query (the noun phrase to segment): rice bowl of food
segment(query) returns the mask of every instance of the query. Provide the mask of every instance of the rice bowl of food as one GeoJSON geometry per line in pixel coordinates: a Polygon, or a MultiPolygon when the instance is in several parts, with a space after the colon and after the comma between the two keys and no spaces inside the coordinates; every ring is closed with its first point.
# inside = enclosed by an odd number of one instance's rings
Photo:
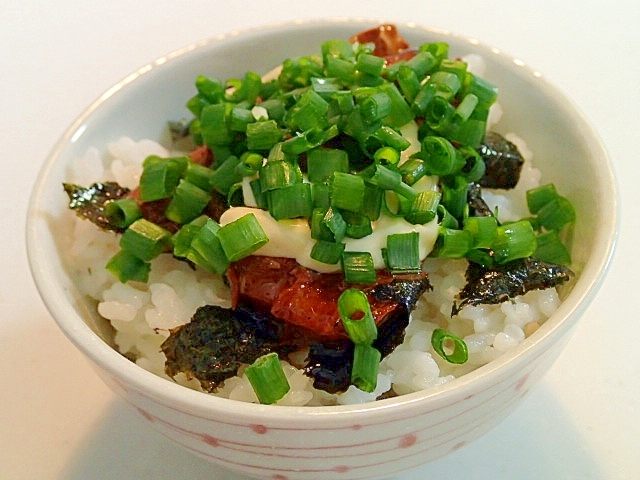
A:
{"type": "Polygon", "coordinates": [[[100,375],[162,433],[194,453],[235,471],[261,478],[384,478],[463,447],[505,417],[552,363],[602,281],[612,253],[616,229],[616,193],[606,153],[580,113],[536,71],[496,49],[448,32],[407,25],[377,27],[375,22],[339,20],[290,24],[244,32],[186,47],[140,69],[104,94],[70,128],[45,163],[29,208],[28,247],[33,274],[44,301],[61,328],[96,367],[100,375]]]}

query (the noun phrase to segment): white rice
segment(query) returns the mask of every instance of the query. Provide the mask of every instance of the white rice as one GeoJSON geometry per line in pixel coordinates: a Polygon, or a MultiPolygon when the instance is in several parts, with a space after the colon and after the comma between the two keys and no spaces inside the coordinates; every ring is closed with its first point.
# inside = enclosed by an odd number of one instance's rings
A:
{"type": "MultiPolygon", "coordinates": [[[[454,297],[463,286],[466,260],[427,259],[425,266],[434,289],[423,296],[412,315],[404,343],[381,362],[377,390],[372,393],[363,392],[352,386],[344,394],[334,395],[313,389],[311,379],[289,363],[282,361],[292,390],[278,402],[284,405],[316,405],[360,403],[370,401],[391,389],[398,395],[438,386],[483,365],[519,344],[542,324],[557,308],[559,300],[555,289],[531,292],[510,302],[499,305],[466,306],[456,317],[450,317],[454,297]],[[448,364],[433,352],[430,341],[431,334],[436,327],[442,327],[463,338],[469,348],[469,361],[463,365],[448,364]]],[[[114,341],[120,352],[133,359],[139,366],[168,379],[164,371],[165,356],[159,348],[171,329],[188,322],[197,308],[207,304],[230,307],[230,293],[221,278],[198,269],[194,270],[169,255],[162,255],[153,261],[149,282],[145,284],[134,282],[122,284],[104,269],[105,262],[118,250],[118,235],[104,231],[70,213],[67,217],[72,224],[73,233],[68,250],[68,263],[80,291],[96,302],[98,313],[110,322],[115,331],[114,341]]],[[[116,181],[132,189],[138,184],[142,162],[147,155],[167,156],[173,152],[150,140],[133,141],[127,137],[110,144],[104,158],[93,148],[70,167],[68,181],[88,185],[99,179],[116,181]]],[[[539,184],[540,172],[533,167],[531,153],[521,139],[509,134],[509,139],[519,147],[525,159],[520,184],[512,191],[485,192],[485,199],[492,208],[498,206],[499,218],[503,221],[527,216],[524,191],[539,184]]],[[[215,395],[243,401],[258,402],[246,377],[241,375],[226,381],[215,395]]],[[[180,375],[173,380],[192,388],[200,389],[198,382],[180,375]]],[[[304,352],[289,361],[300,365],[304,363],[304,352]]]]}

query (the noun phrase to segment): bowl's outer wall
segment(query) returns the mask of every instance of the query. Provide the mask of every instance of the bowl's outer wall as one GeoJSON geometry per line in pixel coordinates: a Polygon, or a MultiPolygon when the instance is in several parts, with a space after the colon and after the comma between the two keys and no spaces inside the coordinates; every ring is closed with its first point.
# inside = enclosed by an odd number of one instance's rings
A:
{"type": "Polygon", "coordinates": [[[605,151],[577,110],[533,70],[497,50],[446,32],[406,26],[400,30],[414,46],[427,41],[448,41],[453,56],[480,52],[487,64],[486,78],[499,86],[504,115],[498,129],[503,133],[517,132],[535,153],[535,161],[544,173],[543,181],[553,181],[575,204],[579,217],[574,234],[574,257],[585,270],[558,313],[516,351],[436,391],[413,394],[399,401],[384,401],[362,407],[291,408],[255,406],[213,398],[176,386],[131,364],[102,341],[108,331],[77,292],[61,264],[59,238],[65,234],[55,229],[66,203],[59,186],[72,159],[82,156],[89,147],[104,149],[107,143],[123,136],[159,139],[165,130],[166,121],[190,116],[183,103],[194,94],[194,79],[200,74],[222,78],[241,77],[247,69],[265,73],[284,58],[319,52],[320,42],[332,38],[345,38],[375,22],[328,21],[284,25],[274,29],[260,29],[195,44],[143,67],[106,93],[75,122],[54,149],[42,171],[31,200],[27,235],[30,264],[40,295],[63,331],[93,362],[107,383],[140,411],[159,431],[199,454],[239,472],[265,478],[380,478],[418,465],[464,445],[486,431],[511,411],[529,388],[542,376],[559,352],[571,328],[593,296],[611,256],[616,220],[615,188],[605,151]]]}

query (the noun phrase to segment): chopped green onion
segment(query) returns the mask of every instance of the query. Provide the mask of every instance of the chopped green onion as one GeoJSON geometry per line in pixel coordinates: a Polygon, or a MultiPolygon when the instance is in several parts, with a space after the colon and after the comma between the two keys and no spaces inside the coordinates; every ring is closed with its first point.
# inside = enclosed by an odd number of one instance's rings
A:
{"type": "Polygon", "coordinates": [[[354,355],[351,376],[351,383],[361,390],[370,393],[374,391],[377,385],[377,378],[381,356],[381,352],[369,344],[356,344],[354,350],[354,355]]]}
{"type": "Polygon", "coordinates": [[[237,156],[231,155],[226,158],[223,163],[216,168],[210,178],[210,182],[211,188],[216,190],[224,195],[227,195],[232,185],[242,181],[242,174],[237,171],[238,166],[241,161],[237,156]]]}
{"type": "Polygon", "coordinates": [[[166,159],[152,156],[146,159],[143,167],[143,171],[141,175],[139,189],[141,202],[148,202],[168,198],[172,195],[180,179],[186,170],[188,161],[186,158],[170,158],[166,159]]]}
{"type": "Polygon", "coordinates": [[[365,185],[364,180],[361,176],[340,172],[334,172],[331,181],[331,205],[336,208],[354,212],[358,212],[362,210],[365,192],[365,185]]]}
{"type": "Polygon", "coordinates": [[[460,176],[456,176],[452,178],[448,177],[441,180],[442,188],[442,198],[441,202],[452,215],[459,219],[463,217],[467,204],[467,197],[468,185],[465,178],[460,176]]]}
{"type": "Polygon", "coordinates": [[[374,160],[377,162],[388,165],[395,165],[399,162],[400,158],[400,153],[395,149],[391,147],[386,146],[378,149],[374,154],[374,160]]]}
{"type": "Polygon", "coordinates": [[[297,184],[302,182],[302,174],[297,164],[287,161],[268,161],[262,168],[260,171],[260,183],[262,191],[265,192],[285,187],[290,185],[297,184]]]}
{"type": "Polygon", "coordinates": [[[498,94],[498,88],[486,80],[475,75],[468,73],[467,75],[465,88],[466,94],[474,94],[478,99],[478,107],[482,107],[487,109],[496,101],[498,94]]]}
{"type": "Polygon", "coordinates": [[[203,108],[200,115],[200,123],[201,121],[200,131],[204,144],[210,147],[217,145],[227,145],[231,143],[232,137],[227,125],[227,104],[216,104],[208,105],[203,108]]]}
{"type": "Polygon", "coordinates": [[[372,136],[379,141],[384,145],[392,148],[398,151],[402,151],[408,148],[412,143],[394,129],[388,126],[384,125],[374,132],[373,132],[372,136]]]}
{"type": "Polygon", "coordinates": [[[260,357],[252,364],[246,368],[244,372],[252,386],[261,404],[274,404],[290,391],[290,386],[281,364],[277,353],[273,352],[260,357]]]}
{"type": "Polygon", "coordinates": [[[573,207],[569,200],[562,196],[558,196],[553,200],[552,200],[539,209],[537,213],[539,223],[547,230],[560,230],[566,226],[574,222],[576,217],[574,208],[573,207]]]}
{"type": "Polygon", "coordinates": [[[208,218],[204,224],[197,230],[193,237],[190,250],[186,253],[185,257],[197,265],[213,273],[219,274],[223,274],[226,270],[230,263],[221,245],[218,234],[221,228],[213,219],[208,218]]]}
{"type": "Polygon", "coordinates": [[[355,283],[368,284],[375,283],[377,277],[372,256],[369,252],[350,252],[344,251],[342,259],[342,267],[346,283],[355,283]]]}
{"type": "Polygon", "coordinates": [[[376,76],[380,76],[383,70],[385,62],[385,58],[365,53],[361,53],[357,58],[356,65],[356,69],[361,72],[371,75],[376,76]]]}
{"type": "Polygon", "coordinates": [[[443,97],[436,94],[431,100],[426,107],[425,116],[425,122],[428,127],[437,132],[441,133],[446,132],[450,129],[452,117],[455,110],[448,100],[443,97]]]}
{"type": "Polygon", "coordinates": [[[259,177],[249,182],[249,185],[253,194],[257,207],[264,210],[268,210],[268,201],[266,193],[263,193],[261,187],[259,177]]]}
{"type": "Polygon", "coordinates": [[[349,168],[349,159],[346,151],[337,149],[325,148],[317,148],[307,152],[307,169],[309,181],[314,182],[327,182],[331,179],[333,172],[348,172],[349,168]]]}
{"type": "Polygon", "coordinates": [[[436,242],[435,255],[441,258],[464,258],[472,246],[472,234],[467,230],[459,230],[451,228],[441,228],[436,242]]]}
{"type": "Polygon", "coordinates": [[[342,292],[337,301],[337,307],[345,330],[350,340],[355,344],[371,344],[377,337],[377,327],[370,306],[367,296],[361,290],[350,288],[342,292]]]}
{"type": "Polygon", "coordinates": [[[187,181],[200,188],[208,192],[211,188],[211,179],[213,176],[213,170],[210,168],[200,164],[190,161],[187,165],[183,178],[187,181]]]}
{"type": "Polygon", "coordinates": [[[191,244],[193,239],[200,229],[207,221],[209,217],[202,215],[181,227],[172,237],[171,242],[173,246],[173,255],[180,258],[186,258],[188,253],[191,251],[191,244]]]}
{"type": "Polygon", "coordinates": [[[379,87],[382,92],[386,93],[391,103],[391,108],[389,113],[385,118],[385,123],[392,127],[401,127],[414,119],[414,115],[410,107],[394,83],[385,83],[379,87]]]}
{"type": "Polygon", "coordinates": [[[311,183],[312,203],[314,208],[320,208],[325,209],[329,208],[331,204],[330,195],[330,187],[328,183],[324,183],[324,182],[311,183]]]}
{"type": "Polygon", "coordinates": [[[320,95],[313,90],[307,90],[298,100],[286,115],[287,122],[291,129],[297,129],[303,131],[314,129],[324,129],[327,125],[326,115],[329,108],[329,103],[320,95]]]}
{"type": "Polygon", "coordinates": [[[312,249],[310,255],[311,258],[322,263],[329,264],[337,264],[341,260],[345,245],[342,243],[323,240],[317,240],[312,249]]]}
{"type": "Polygon", "coordinates": [[[458,229],[459,225],[457,218],[452,215],[443,204],[439,204],[437,208],[437,212],[439,221],[441,227],[446,228],[454,229],[458,229]]]}
{"type": "Polygon", "coordinates": [[[420,81],[415,71],[411,68],[404,64],[399,66],[396,79],[401,90],[406,99],[410,102],[413,102],[421,87],[420,81]]]}
{"type": "Polygon", "coordinates": [[[457,74],[441,70],[432,74],[429,80],[429,83],[435,86],[439,96],[441,96],[444,100],[448,101],[452,100],[462,85],[460,78],[457,74]]]}
{"type": "Polygon", "coordinates": [[[484,138],[486,131],[486,121],[472,118],[462,123],[457,125],[447,133],[447,136],[450,141],[476,148],[479,146],[484,138]]]}
{"type": "Polygon", "coordinates": [[[165,211],[166,218],[179,224],[187,223],[199,216],[211,200],[212,196],[204,190],[185,180],[180,180],[178,185],[170,202],[165,211]]]}
{"type": "Polygon", "coordinates": [[[435,217],[437,213],[437,208],[441,198],[441,193],[431,190],[426,190],[418,193],[412,200],[409,210],[405,215],[405,219],[412,224],[425,224],[431,222],[435,217]]]}
{"type": "Polygon", "coordinates": [[[345,235],[351,238],[363,238],[369,235],[373,232],[372,228],[371,221],[365,214],[358,214],[344,211],[343,216],[346,222],[346,230],[345,235]]]}
{"type": "Polygon", "coordinates": [[[340,242],[343,238],[346,232],[347,224],[340,212],[333,208],[329,208],[325,213],[323,217],[322,222],[331,233],[335,242],[340,242]]]}
{"type": "Polygon", "coordinates": [[[557,198],[558,194],[555,186],[552,182],[526,191],[526,198],[529,211],[533,214],[537,214],[539,210],[551,201],[557,198]]]}
{"type": "Polygon", "coordinates": [[[368,96],[364,96],[357,102],[360,107],[360,111],[364,124],[371,124],[381,120],[388,116],[391,111],[392,105],[389,97],[385,92],[381,92],[368,96]]]}
{"type": "Polygon", "coordinates": [[[246,129],[247,147],[250,150],[269,150],[283,138],[283,131],[278,126],[275,120],[265,120],[248,124],[246,129]]]}
{"type": "Polygon", "coordinates": [[[539,234],[537,237],[537,248],[533,256],[533,257],[549,263],[563,265],[569,265],[571,262],[571,256],[569,251],[560,238],[557,231],[552,230],[539,234]]]}
{"type": "Polygon", "coordinates": [[[427,51],[420,51],[411,58],[405,62],[405,65],[412,69],[416,74],[419,79],[424,79],[428,73],[429,73],[436,67],[439,62],[433,54],[427,51]]]}
{"type": "Polygon", "coordinates": [[[125,283],[129,280],[143,282],[147,282],[151,266],[149,262],[143,260],[127,250],[121,250],[109,259],[105,267],[107,271],[114,275],[120,282],[125,283]]]}
{"type": "Polygon", "coordinates": [[[418,232],[408,232],[410,233],[392,234],[387,236],[387,246],[385,250],[385,259],[387,267],[392,274],[413,273],[419,273],[421,270],[419,246],[419,236],[418,232]]]}
{"type": "Polygon", "coordinates": [[[497,227],[496,238],[493,244],[492,248],[495,254],[495,258],[498,263],[503,264],[516,259],[527,258],[533,255],[537,248],[537,240],[531,223],[526,220],[520,220],[520,221],[502,225],[497,227]]]}
{"type": "Polygon", "coordinates": [[[463,160],[458,157],[457,150],[448,140],[443,137],[430,135],[425,137],[422,141],[422,150],[424,154],[425,164],[428,175],[434,175],[443,176],[455,174],[464,166],[463,160]]]}
{"type": "Polygon", "coordinates": [[[223,226],[218,230],[217,235],[221,246],[228,260],[231,262],[237,261],[250,255],[268,242],[268,238],[257,219],[253,213],[249,213],[223,226]]]}
{"type": "Polygon", "coordinates": [[[311,192],[311,185],[308,183],[298,183],[271,190],[267,192],[268,209],[270,213],[276,220],[297,218],[302,217],[310,217],[312,212],[313,206],[311,192]]]}
{"type": "Polygon", "coordinates": [[[473,248],[482,248],[486,249],[491,248],[496,237],[497,233],[497,219],[493,216],[486,216],[482,217],[468,217],[463,219],[463,228],[472,234],[473,248]]]}
{"type": "Polygon", "coordinates": [[[227,205],[230,207],[245,206],[244,193],[243,189],[243,185],[240,181],[230,187],[229,191],[226,198],[227,205]]]}
{"type": "Polygon", "coordinates": [[[358,212],[368,217],[372,222],[379,218],[383,201],[383,197],[384,191],[373,185],[366,183],[365,184],[362,209],[358,212]]]}
{"type": "Polygon", "coordinates": [[[417,195],[417,191],[402,181],[402,175],[395,169],[379,164],[375,164],[371,170],[371,174],[367,178],[367,182],[372,184],[384,190],[392,190],[407,199],[412,199],[417,195]]]}
{"type": "Polygon", "coordinates": [[[398,170],[402,176],[402,180],[409,185],[413,185],[422,177],[427,174],[427,168],[425,164],[424,160],[417,157],[410,157],[407,161],[403,163],[399,166],[398,170]]]}
{"type": "Polygon", "coordinates": [[[438,63],[439,63],[448,56],[449,50],[449,44],[445,42],[431,42],[423,44],[419,47],[419,51],[424,52],[428,52],[432,54],[435,58],[438,63]]]}
{"type": "Polygon", "coordinates": [[[432,333],[431,344],[436,353],[448,362],[455,364],[464,364],[468,359],[468,349],[466,343],[460,338],[440,328],[436,328],[432,333]]]}
{"type": "Polygon", "coordinates": [[[246,132],[247,126],[251,123],[255,121],[255,119],[250,109],[246,108],[238,107],[234,107],[230,113],[229,120],[229,124],[228,128],[232,131],[242,132],[246,132]]]}
{"type": "Polygon", "coordinates": [[[478,103],[478,97],[473,94],[467,94],[458,105],[455,110],[453,114],[453,122],[462,122],[467,121],[473,112],[476,107],[478,103]]]}
{"type": "Polygon", "coordinates": [[[224,97],[224,85],[217,79],[209,78],[203,75],[200,75],[196,78],[195,85],[199,94],[206,99],[208,103],[219,103],[224,97]]]}
{"type": "Polygon", "coordinates": [[[117,227],[122,229],[126,228],[142,216],[141,210],[136,200],[132,198],[122,198],[106,203],[104,207],[104,213],[111,223],[117,227]]]}
{"type": "Polygon", "coordinates": [[[142,260],[148,262],[162,253],[170,249],[171,233],[165,229],[143,218],[140,218],[134,222],[125,230],[120,239],[119,245],[122,249],[126,250],[135,255],[142,260]]]}
{"type": "Polygon", "coordinates": [[[485,175],[486,167],[485,162],[477,151],[473,148],[466,146],[462,146],[458,148],[458,154],[462,161],[464,161],[464,165],[461,169],[459,173],[469,183],[473,183],[479,181],[485,175]]]}

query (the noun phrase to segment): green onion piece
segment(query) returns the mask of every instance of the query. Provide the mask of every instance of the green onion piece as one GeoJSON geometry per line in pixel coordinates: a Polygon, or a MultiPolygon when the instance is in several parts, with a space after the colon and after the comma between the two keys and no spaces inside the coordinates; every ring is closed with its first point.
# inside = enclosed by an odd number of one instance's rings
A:
{"type": "Polygon", "coordinates": [[[455,73],[454,73],[441,70],[430,76],[429,83],[435,86],[439,96],[448,101],[452,100],[461,87],[462,83],[459,76],[455,73]]]}
{"type": "Polygon", "coordinates": [[[486,120],[482,120],[472,118],[460,124],[455,125],[455,128],[453,128],[447,132],[447,138],[451,141],[462,145],[466,145],[475,148],[479,146],[484,138],[486,131],[486,120]]]}
{"type": "Polygon", "coordinates": [[[399,66],[398,73],[396,79],[403,95],[409,102],[413,102],[421,87],[420,81],[415,71],[411,68],[404,64],[399,66]]]}
{"type": "Polygon", "coordinates": [[[324,222],[324,217],[327,209],[319,208],[314,208],[311,215],[310,227],[311,231],[311,236],[313,239],[326,241],[333,242],[335,241],[333,234],[329,229],[324,222]]]}
{"type": "Polygon", "coordinates": [[[427,111],[432,100],[436,97],[437,91],[436,86],[430,83],[426,83],[420,87],[420,89],[415,96],[411,104],[411,107],[414,113],[417,115],[423,116],[427,111]]]}
{"type": "Polygon", "coordinates": [[[272,190],[282,188],[290,185],[302,183],[302,174],[297,164],[287,161],[269,161],[260,169],[260,182],[263,193],[272,190]]]}
{"type": "Polygon", "coordinates": [[[358,214],[351,212],[344,212],[343,217],[346,222],[346,228],[345,235],[351,238],[363,238],[369,235],[373,232],[372,228],[371,221],[365,214],[358,214]]]}
{"type": "Polygon", "coordinates": [[[230,263],[221,245],[218,234],[221,228],[213,219],[208,218],[204,224],[197,230],[191,242],[191,249],[187,252],[186,257],[195,264],[215,274],[223,274],[226,270],[230,263]]]}
{"type": "Polygon", "coordinates": [[[200,95],[196,94],[187,101],[185,105],[190,112],[196,117],[194,120],[199,122],[199,118],[201,114],[203,108],[211,103],[204,98],[200,95]]]}
{"type": "Polygon", "coordinates": [[[427,168],[425,164],[424,160],[417,157],[412,157],[399,166],[398,170],[402,176],[402,180],[409,185],[413,185],[422,177],[427,174],[427,168]]]}
{"type": "Polygon", "coordinates": [[[459,173],[469,183],[473,183],[479,181],[484,175],[486,170],[486,166],[484,161],[478,152],[473,148],[465,145],[458,148],[458,154],[460,159],[464,161],[464,165],[461,169],[459,173]]]}
{"type": "Polygon", "coordinates": [[[379,218],[383,201],[383,197],[384,191],[376,186],[366,183],[365,184],[363,202],[362,209],[358,212],[368,217],[372,222],[379,218]]]}
{"type": "Polygon", "coordinates": [[[276,98],[270,98],[265,100],[259,104],[262,108],[266,109],[268,114],[268,118],[279,122],[283,119],[286,112],[286,108],[284,103],[282,99],[276,98]]]}
{"type": "Polygon", "coordinates": [[[478,106],[487,109],[496,101],[498,94],[498,88],[483,78],[467,73],[465,90],[466,94],[474,94],[478,99],[478,106]]]}
{"type": "Polygon", "coordinates": [[[289,185],[266,192],[269,213],[277,220],[311,216],[313,206],[311,194],[311,187],[309,183],[298,183],[289,185]]]}
{"type": "Polygon", "coordinates": [[[423,44],[419,47],[419,51],[423,52],[428,52],[432,54],[435,58],[438,63],[439,63],[444,59],[448,57],[449,49],[449,44],[445,42],[432,42],[423,44]]]}
{"type": "Polygon", "coordinates": [[[210,188],[219,192],[226,196],[229,192],[232,185],[242,181],[242,173],[237,171],[239,165],[241,161],[237,156],[231,155],[226,158],[223,163],[216,168],[210,178],[210,188]]]}
{"type": "Polygon", "coordinates": [[[317,148],[307,152],[307,169],[309,181],[314,182],[327,182],[331,179],[333,172],[348,172],[349,168],[349,160],[347,152],[343,150],[327,148],[317,148]]]}
{"type": "Polygon", "coordinates": [[[247,126],[251,123],[255,121],[252,113],[250,109],[246,108],[238,107],[234,107],[230,113],[229,120],[229,124],[228,128],[232,131],[242,132],[246,132],[247,126]]]}
{"type": "Polygon", "coordinates": [[[341,85],[336,79],[323,77],[321,78],[315,77],[311,77],[311,86],[314,92],[321,96],[325,100],[329,101],[334,93],[341,91],[341,85]]]}
{"type": "Polygon", "coordinates": [[[520,221],[502,225],[497,227],[496,238],[492,247],[494,251],[496,262],[500,264],[506,263],[512,260],[523,258],[527,258],[533,255],[537,248],[537,240],[531,223],[526,220],[520,220],[520,221]]]}
{"type": "Polygon", "coordinates": [[[467,189],[468,185],[464,177],[458,176],[451,178],[449,177],[442,179],[442,198],[441,202],[452,215],[459,219],[462,218],[467,205],[467,189]]]}
{"type": "Polygon", "coordinates": [[[444,205],[440,204],[437,208],[437,212],[439,221],[441,227],[446,228],[454,229],[458,229],[459,225],[457,218],[452,215],[447,209],[444,205]]]}
{"type": "Polygon", "coordinates": [[[277,353],[273,352],[257,358],[254,363],[247,367],[244,373],[250,382],[257,397],[261,404],[274,404],[290,391],[290,386],[282,367],[277,353]]]}
{"type": "Polygon", "coordinates": [[[338,39],[333,40],[329,40],[322,43],[321,48],[323,60],[326,64],[327,59],[331,57],[337,58],[348,59],[353,59],[354,55],[352,44],[344,40],[338,39]]]}
{"type": "Polygon", "coordinates": [[[142,282],[147,282],[151,266],[149,262],[142,260],[132,253],[126,250],[121,250],[109,259],[106,265],[106,270],[116,277],[120,282],[125,283],[130,280],[142,282]]]}
{"type": "Polygon", "coordinates": [[[227,104],[213,104],[204,107],[201,112],[200,119],[200,131],[204,144],[211,147],[217,145],[227,145],[231,143],[232,137],[227,125],[227,104]]]}
{"type": "Polygon", "coordinates": [[[405,219],[412,224],[425,224],[431,222],[436,216],[438,207],[441,197],[440,192],[430,190],[419,192],[412,200],[408,213],[405,214],[405,219]]]}
{"type": "Polygon", "coordinates": [[[338,299],[337,306],[344,328],[350,340],[356,344],[371,344],[377,337],[377,327],[370,306],[367,296],[361,290],[350,288],[342,292],[338,299]]]}
{"type": "Polygon", "coordinates": [[[337,264],[341,260],[345,245],[342,243],[323,240],[318,240],[311,249],[310,257],[317,261],[327,264],[337,264]]]}
{"type": "Polygon", "coordinates": [[[247,72],[240,83],[232,93],[228,95],[228,99],[234,102],[246,102],[252,105],[255,103],[256,99],[260,94],[262,85],[262,80],[260,75],[254,72],[247,72]]]}
{"type": "Polygon", "coordinates": [[[409,105],[394,83],[385,83],[379,87],[382,92],[386,93],[391,103],[391,109],[389,113],[385,118],[385,123],[392,127],[401,127],[414,119],[414,115],[409,105]]]}
{"type": "Polygon", "coordinates": [[[170,202],[165,211],[166,218],[176,223],[180,224],[187,223],[199,216],[212,199],[211,195],[202,189],[187,181],[181,180],[178,185],[170,202]]]}
{"type": "Polygon", "coordinates": [[[464,364],[468,359],[468,351],[466,343],[460,338],[444,330],[444,329],[437,328],[432,332],[431,344],[436,353],[448,362],[455,364],[464,364]]]}
{"type": "Polygon", "coordinates": [[[411,58],[405,62],[405,65],[412,69],[416,74],[419,79],[424,79],[428,73],[432,72],[439,62],[436,58],[431,52],[424,51],[420,51],[411,58]]]}
{"type": "Polygon", "coordinates": [[[139,219],[142,215],[138,202],[132,198],[121,198],[116,200],[106,203],[104,207],[104,213],[111,223],[120,229],[124,229],[131,225],[135,220],[139,219]]]}
{"type": "Polygon", "coordinates": [[[537,237],[537,248],[533,256],[533,257],[549,263],[563,265],[569,265],[571,262],[571,256],[569,251],[560,238],[557,232],[553,230],[541,233],[537,237]]]}
{"type": "Polygon", "coordinates": [[[439,67],[439,71],[446,73],[451,73],[457,76],[461,86],[465,82],[467,75],[467,63],[461,60],[457,59],[452,59],[446,58],[441,60],[439,67]]]}
{"type": "Polygon", "coordinates": [[[314,208],[320,208],[325,209],[329,208],[331,204],[330,195],[330,187],[328,183],[322,182],[311,183],[312,203],[314,208]]]}
{"type": "Polygon", "coordinates": [[[370,124],[382,120],[391,112],[392,104],[388,94],[381,92],[368,96],[362,97],[357,103],[360,107],[360,111],[364,124],[370,124]]]}
{"type": "Polygon", "coordinates": [[[143,165],[143,171],[141,175],[139,189],[141,202],[148,202],[168,198],[172,195],[180,179],[186,170],[188,162],[187,158],[162,158],[151,156],[146,159],[143,165]]]}
{"type": "Polygon", "coordinates": [[[380,188],[386,190],[392,190],[398,194],[408,199],[411,199],[415,197],[417,193],[412,187],[403,182],[401,174],[395,169],[379,164],[375,164],[370,176],[367,177],[367,182],[380,188]]]}
{"type": "Polygon", "coordinates": [[[463,258],[472,247],[472,237],[470,232],[466,230],[460,230],[449,228],[441,228],[436,242],[435,253],[436,256],[442,258],[463,258]]]}
{"type": "Polygon", "coordinates": [[[369,252],[350,252],[344,251],[342,259],[342,266],[346,283],[353,283],[368,284],[375,283],[377,277],[372,256],[369,252]]]}
{"type": "Polygon", "coordinates": [[[303,131],[316,128],[323,129],[327,126],[327,112],[329,108],[329,103],[317,93],[313,90],[307,90],[298,100],[288,113],[286,117],[289,127],[293,130],[297,129],[303,131]]]}
{"type": "Polygon", "coordinates": [[[469,261],[477,264],[482,266],[487,269],[492,268],[495,264],[494,257],[491,250],[487,250],[481,249],[473,248],[469,250],[465,256],[469,261]]]}
{"type": "Polygon", "coordinates": [[[349,85],[353,84],[355,76],[355,64],[351,61],[335,57],[328,57],[325,61],[326,72],[329,77],[333,77],[339,80],[345,85],[349,85]]]}
{"type": "Polygon", "coordinates": [[[405,138],[398,132],[392,128],[385,125],[376,130],[372,135],[375,139],[379,140],[384,146],[390,147],[398,151],[402,151],[406,149],[411,145],[410,141],[405,138]]]}
{"type": "Polygon", "coordinates": [[[344,133],[354,138],[358,142],[364,144],[368,139],[382,124],[382,122],[378,122],[370,124],[365,124],[361,114],[359,106],[357,106],[341,120],[342,124],[342,129],[344,133]]]}
{"type": "Polygon", "coordinates": [[[203,165],[191,161],[188,162],[186,170],[183,177],[185,180],[202,189],[202,190],[209,191],[211,187],[211,179],[213,176],[213,170],[203,165]]]}
{"type": "Polygon", "coordinates": [[[361,390],[370,393],[374,391],[377,385],[377,377],[381,355],[380,351],[368,344],[356,344],[354,348],[354,355],[351,376],[351,383],[361,390]]]}
{"type": "Polygon", "coordinates": [[[526,193],[526,198],[529,211],[533,214],[537,214],[540,209],[559,196],[555,186],[552,182],[529,190],[526,193]]]}
{"type": "Polygon", "coordinates": [[[333,208],[329,208],[325,213],[322,220],[323,223],[326,227],[332,234],[335,242],[339,242],[343,239],[346,232],[347,224],[340,212],[333,208]]]}
{"type": "Polygon", "coordinates": [[[244,194],[243,189],[243,184],[240,182],[231,186],[228,193],[226,198],[227,204],[230,207],[245,206],[244,194]]]}
{"type": "Polygon", "coordinates": [[[250,255],[268,242],[268,238],[257,219],[253,213],[249,213],[228,224],[223,226],[218,230],[217,235],[221,246],[228,260],[231,262],[237,261],[250,255]]]}
{"type": "Polygon", "coordinates": [[[478,248],[487,249],[491,248],[496,237],[497,233],[497,219],[493,216],[485,216],[481,217],[468,217],[463,219],[463,228],[472,234],[473,248],[478,248]]]}
{"type": "Polygon", "coordinates": [[[257,207],[264,210],[268,210],[268,201],[267,194],[262,192],[259,177],[249,182],[249,185],[253,194],[257,207]]]}
{"type": "Polygon", "coordinates": [[[140,218],[134,222],[125,230],[120,239],[119,245],[122,249],[126,250],[135,255],[142,260],[148,262],[162,253],[170,249],[171,233],[165,229],[143,218],[140,218]]]}
{"type": "Polygon", "coordinates": [[[395,165],[399,162],[400,158],[400,153],[395,149],[391,147],[386,146],[378,149],[374,154],[374,160],[382,164],[391,165],[395,165]]]}
{"type": "Polygon", "coordinates": [[[332,125],[326,131],[319,128],[314,128],[307,130],[288,139],[282,143],[282,148],[284,153],[290,155],[298,155],[308,151],[325,143],[332,138],[338,135],[339,131],[337,125],[332,125]]]}
{"type": "Polygon", "coordinates": [[[256,174],[262,165],[263,159],[262,155],[254,152],[246,151],[240,156],[238,165],[236,165],[235,172],[237,175],[248,176],[252,176],[256,174]]]}
{"type": "Polygon", "coordinates": [[[437,132],[446,132],[450,129],[452,117],[455,109],[449,102],[450,101],[441,96],[435,95],[428,104],[424,115],[427,126],[437,132]]]}
{"type": "Polygon", "coordinates": [[[203,75],[200,75],[196,78],[195,85],[199,95],[203,97],[209,103],[219,103],[224,97],[224,86],[218,79],[210,78],[203,75]]]}
{"type": "Polygon", "coordinates": [[[453,114],[453,122],[463,122],[469,119],[469,118],[478,104],[478,97],[473,94],[467,94],[458,105],[455,110],[453,114]]]}
{"type": "Polygon", "coordinates": [[[202,215],[181,227],[172,237],[171,242],[173,246],[173,255],[180,258],[186,258],[191,249],[191,244],[193,239],[200,229],[207,221],[209,217],[202,215]]]}
{"type": "Polygon", "coordinates": [[[259,121],[248,124],[246,129],[247,147],[250,150],[269,150],[282,139],[283,131],[278,126],[275,120],[266,120],[264,121],[259,121]]]}
{"type": "Polygon", "coordinates": [[[392,274],[413,273],[419,273],[421,269],[419,250],[419,234],[416,232],[408,232],[410,233],[392,234],[387,236],[387,246],[385,250],[385,259],[387,267],[392,274]]]}
{"type": "Polygon", "coordinates": [[[384,58],[365,53],[362,53],[358,55],[356,63],[356,69],[361,72],[371,75],[376,76],[380,76],[383,70],[385,62],[384,58]]]}
{"type": "Polygon", "coordinates": [[[464,166],[463,160],[458,156],[456,148],[448,140],[443,137],[430,135],[425,137],[421,143],[428,175],[434,175],[443,176],[455,174],[464,166]]]}
{"type": "Polygon", "coordinates": [[[365,191],[365,185],[364,180],[361,176],[340,172],[334,172],[332,176],[330,185],[331,189],[330,193],[331,197],[331,206],[353,212],[358,212],[362,210],[365,191]]]}
{"type": "Polygon", "coordinates": [[[573,207],[569,200],[562,196],[559,196],[553,200],[552,200],[539,209],[537,213],[539,223],[547,230],[560,230],[566,226],[574,222],[576,217],[574,208],[573,207]]]}

